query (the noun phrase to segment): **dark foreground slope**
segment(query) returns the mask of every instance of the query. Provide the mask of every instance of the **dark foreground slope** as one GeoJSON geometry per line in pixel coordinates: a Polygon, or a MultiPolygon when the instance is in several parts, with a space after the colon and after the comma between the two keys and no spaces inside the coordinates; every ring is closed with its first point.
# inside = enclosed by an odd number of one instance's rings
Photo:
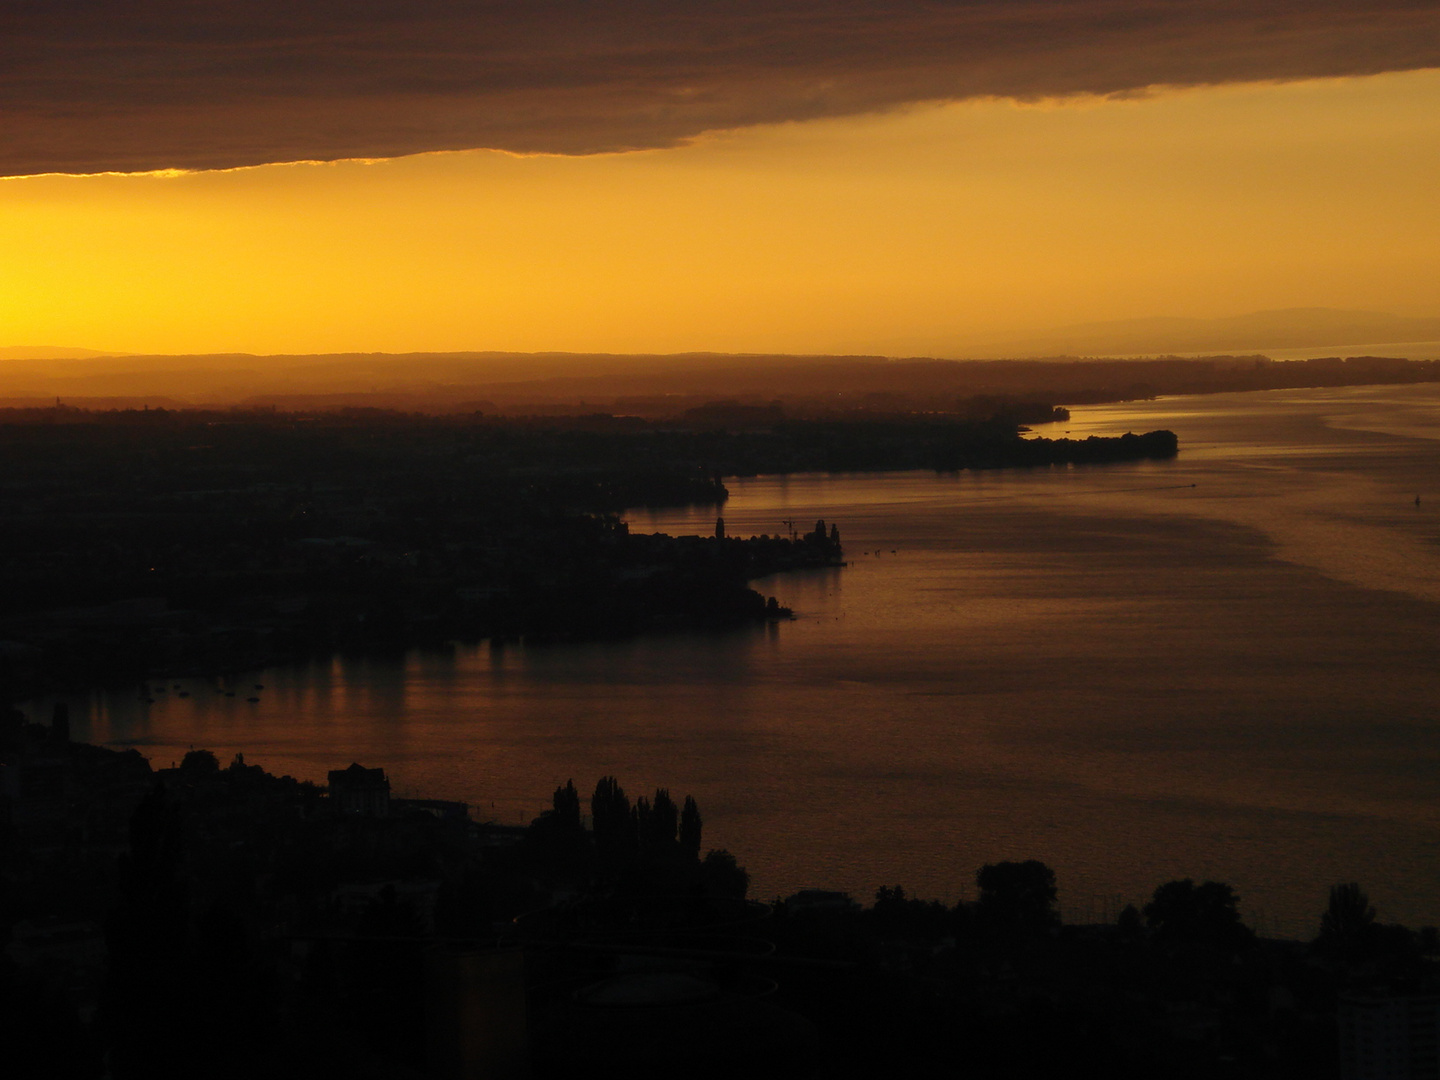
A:
{"type": "Polygon", "coordinates": [[[915,900],[897,886],[879,888],[870,907],[841,894],[810,889],[769,905],[746,900],[747,876],[730,852],[705,849],[701,807],[664,789],[631,800],[614,777],[602,778],[588,798],[567,782],[528,828],[503,828],[472,819],[464,803],[392,798],[383,769],[337,763],[326,787],[271,775],[238,757],[226,767],[197,749],[178,766],[154,771],[142,756],[69,742],[62,713],[46,728],[5,710],[0,728],[0,1003],[12,1062],[46,1062],[42,1076],[158,1080],[174,1077],[554,1078],[637,1075],[847,1077],[957,1075],[996,1080],[1084,1076],[1303,1079],[1357,1075],[1432,1075],[1437,1024],[1436,932],[1382,925],[1358,885],[1341,885],[1316,900],[1319,933],[1312,943],[1260,940],[1240,919],[1237,895],[1224,883],[1177,880],[1158,885],[1150,902],[1088,926],[1062,923],[1052,871],[1025,858],[956,871],[957,904],[915,900]]]}

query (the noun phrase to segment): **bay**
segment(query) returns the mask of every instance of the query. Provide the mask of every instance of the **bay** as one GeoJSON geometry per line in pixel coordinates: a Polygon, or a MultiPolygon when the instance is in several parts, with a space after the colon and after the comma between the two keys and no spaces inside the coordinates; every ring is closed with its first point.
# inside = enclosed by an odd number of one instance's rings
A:
{"type": "MultiPolygon", "coordinates": [[[[1174,877],[1224,880],[1238,889],[1248,921],[1268,934],[1313,935],[1331,883],[1359,880],[1388,921],[1440,923],[1440,386],[1418,385],[1221,395],[1081,408],[1044,434],[1077,437],[1170,427],[1183,448],[1174,462],[953,474],[810,475],[735,479],[723,515],[731,535],[810,529],[818,517],[839,524],[850,566],[756,582],[797,612],[795,621],[743,632],[530,648],[467,646],[270,669],[221,686],[186,679],[147,706],[130,691],[70,699],[77,738],[140,749],[162,766],[196,746],[311,780],[354,760],[387,768],[398,793],[467,800],[481,818],[527,822],[568,777],[587,791],[600,775],[615,774],[633,797],[659,786],[698,798],[705,820],[705,846],[729,848],[752,873],[752,895],[767,898],[808,886],[844,889],[865,900],[883,883],[949,902],[972,895],[975,869],[987,861],[1040,858],[1056,870],[1067,920],[1105,919],[1174,877]]],[[[628,513],[634,531],[711,532],[715,507],[628,513]]]]}

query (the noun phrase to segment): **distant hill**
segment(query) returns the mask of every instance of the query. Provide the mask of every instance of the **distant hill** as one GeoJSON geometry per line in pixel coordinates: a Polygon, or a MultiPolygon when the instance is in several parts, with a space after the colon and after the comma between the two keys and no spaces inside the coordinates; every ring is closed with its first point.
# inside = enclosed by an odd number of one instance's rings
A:
{"type": "MultiPolygon", "coordinates": [[[[94,408],[214,404],[304,409],[372,407],[441,412],[613,412],[631,415],[677,415],[715,401],[765,407],[778,400],[819,408],[828,404],[875,409],[950,409],[959,398],[996,394],[1049,403],[1112,400],[1158,392],[1200,392],[1294,384],[1300,371],[1236,381],[1236,367],[1259,368],[1264,351],[1291,349],[1300,353],[1282,359],[1303,361],[1315,356],[1416,356],[1416,352],[1389,352],[1374,342],[1440,342],[1440,320],[1331,309],[1287,309],[1219,319],[1160,318],[1084,324],[988,348],[989,361],[847,355],[725,354],[616,354],[483,352],[419,353],[128,355],[51,347],[0,348],[0,404],[31,406],[51,402],[94,408]],[[1197,373],[1146,373],[1133,357],[1208,356],[1227,374],[1218,381],[1197,373]],[[1127,358],[1084,364],[1081,358],[1127,358]]],[[[1348,369],[1347,382],[1401,378],[1359,365],[1348,369]]],[[[1420,358],[1440,357],[1426,346],[1420,358]]]]}
{"type": "Polygon", "coordinates": [[[50,346],[11,346],[0,348],[0,361],[11,360],[63,360],[96,358],[116,355],[111,352],[78,348],[50,346]]]}
{"type": "MultiPolygon", "coordinates": [[[[452,400],[489,396],[491,391],[541,400],[560,395],[647,393],[727,393],[737,370],[778,385],[807,384],[816,370],[888,364],[886,358],[696,353],[689,354],[465,353],[374,353],[277,355],[227,354],[167,355],[94,355],[49,361],[16,358],[0,363],[0,398],[35,396],[140,398],[163,394],[194,402],[235,403],[282,397],[373,398],[380,394],[399,407],[416,398],[452,400]]],[[[359,403],[335,400],[329,406],[359,403]]]]}
{"type": "Polygon", "coordinates": [[[1166,317],[1074,324],[1020,339],[986,343],[981,350],[987,356],[1046,356],[1065,354],[1092,356],[1156,355],[1198,353],[1247,353],[1273,349],[1344,347],[1388,343],[1440,341],[1440,318],[1413,318],[1377,312],[1313,308],[1293,308],[1211,319],[1166,317]]]}
{"type": "Polygon", "coordinates": [[[599,413],[656,418],[685,416],[715,405],[728,416],[822,415],[838,411],[1049,415],[1052,406],[1145,398],[1157,395],[1440,380],[1440,359],[1412,360],[1374,355],[1332,356],[1277,362],[1257,354],[1180,358],[950,360],[828,356],[564,356],[414,354],[358,356],[235,356],[132,357],[0,364],[0,408],[72,407],[82,409],[149,408],[213,405],[298,411],[378,408],[433,413],[584,416],[599,413]]]}

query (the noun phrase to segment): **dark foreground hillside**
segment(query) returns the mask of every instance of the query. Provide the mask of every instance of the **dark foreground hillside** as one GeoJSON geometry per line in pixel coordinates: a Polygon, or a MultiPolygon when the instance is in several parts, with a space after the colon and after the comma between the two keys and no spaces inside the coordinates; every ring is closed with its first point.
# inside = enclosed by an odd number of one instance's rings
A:
{"type": "Polygon", "coordinates": [[[641,1075],[826,1077],[892,1075],[1313,1078],[1433,1074],[1440,1009],[1436,932],[1381,925],[1359,886],[1342,884],[1317,901],[1317,935],[1312,943],[1260,940],[1241,922],[1235,893],[1221,882],[1167,881],[1141,911],[1128,907],[1110,925],[1062,925],[1054,876],[1042,863],[1017,859],[957,873],[957,888],[974,897],[953,906],[911,898],[898,886],[880,888],[869,905],[814,889],[768,904],[747,899],[747,875],[731,853],[705,849],[702,809],[665,789],[633,799],[609,776],[585,796],[567,781],[526,829],[478,822],[463,803],[392,798],[384,769],[338,763],[324,787],[270,775],[239,757],[224,766],[203,749],[160,771],[140,756],[69,742],[63,710],[42,727],[7,708],[0,731],[0,1000],[10,1062],[45,1063],[39,1077],[156,1080],[169,1077],[546,1078],[641,1075]]]}

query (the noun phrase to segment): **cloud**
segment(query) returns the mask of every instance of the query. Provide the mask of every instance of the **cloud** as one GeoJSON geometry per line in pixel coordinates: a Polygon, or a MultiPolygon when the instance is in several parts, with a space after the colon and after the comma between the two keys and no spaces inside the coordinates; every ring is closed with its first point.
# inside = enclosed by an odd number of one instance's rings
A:
{"type": "Polygon", "coordinates": [[[875,111],[914,102],[992,96],[1032,99],[1079,93],[1117,94],[1154,86],[1368,74],[1440,66],[1440,6],[1429,0],[758,0],[6,0],[0,15],[0,174],[223,168],[283,161],[386,157],[433,150],[481,148],[574,154],[676,145],[704,131],[875,111]]]}

